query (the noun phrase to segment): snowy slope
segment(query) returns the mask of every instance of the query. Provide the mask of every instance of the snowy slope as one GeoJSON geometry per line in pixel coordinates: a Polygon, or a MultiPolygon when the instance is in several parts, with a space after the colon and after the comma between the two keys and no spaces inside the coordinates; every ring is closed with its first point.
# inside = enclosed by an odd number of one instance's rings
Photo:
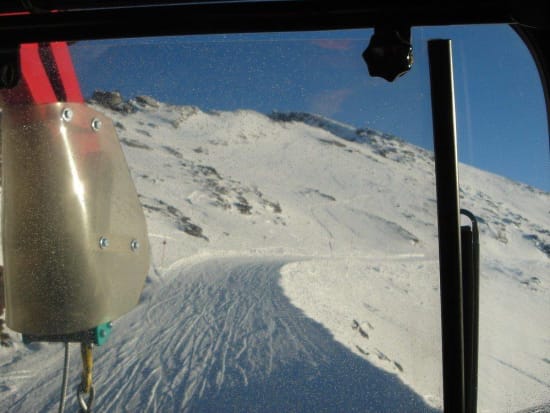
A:
{"type": "MultiPolygon", "coordinates": [[[[263,115],[252,111],[206,113],[195,107],[176,107],[142,97],[113,110],[95,105],[113,119],[146,213],[154,261],[139,307],[115,323],[115,331],[108,344],[96,350],[97,411],[370,411],[374,412],[431,411],[441,407],[441,375],[436,212],[432,154],[395,138],[305,113],[263,115]]],[[[482,245],[482,298],[480,368],[480,411],[513,411],[549,401],[550,387],[550,290],[549,252],[550,244],[549,194],[470,167],[461,166],[462,205],[481,217],[482,245]]],[[[12,349],[0,349],[0,411],[55,411],[61,381],[62,351],[59,344],[23,345],[16,335],[12,349]]],[[[72,383],[78,384],[79,365],[73,360],[72,383]]],[[[74,411],[75,397],[70,391],[67,402],[74,411]]],[[[79,359],[75,346],[72,359],[79,359]]]]}

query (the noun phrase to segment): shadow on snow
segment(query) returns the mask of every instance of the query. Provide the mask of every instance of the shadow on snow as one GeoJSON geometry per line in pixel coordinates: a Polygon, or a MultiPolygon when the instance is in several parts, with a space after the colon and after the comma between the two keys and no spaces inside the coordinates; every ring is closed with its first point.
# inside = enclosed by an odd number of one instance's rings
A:
{"type": "Polygon", "coordinates": [[[280,269],[286,262],[276,261],[266,262],[217,260],[186,268],[152,296],[147,317],[160,330],[142,338],[154,352],[121,368],[126,380],[141,382],[137,384],[126,383],[123,400],[113,393],[98,401],[98,411],[124,409],[140,411],[189,412],[436,412],[423,399],[397,377],[378,368],[334,340],[331,332],[292,305],[280,286],[280,269]],[[175,327],[166,331],[166,325],[175,327]]]}

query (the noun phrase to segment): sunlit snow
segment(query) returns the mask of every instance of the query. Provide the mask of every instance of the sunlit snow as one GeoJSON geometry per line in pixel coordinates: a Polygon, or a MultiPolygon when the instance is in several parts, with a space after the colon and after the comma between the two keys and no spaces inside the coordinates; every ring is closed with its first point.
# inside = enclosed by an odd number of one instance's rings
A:
{"type": "MultiPolygon", "coordinates": [[[[442,408],[439,284],[435,189],[432,153],[396,138],[303,113],[264,115],[253,111],[203,112],[199,108],[166,105],[149,99],[131,100],[121,112],[94,105],[113,119],[146,214],[152,251],[152,266],[139,306],[116,322],[109,343],[95,350],[96,411],[163,412],[398,412],[433,412],[442,408]]],[[[548,193],[466,166],[460,166],[461,205],[480,217],[482,255],[479,390],[480,412],[515,411],[550,401],[550,197],[548,193]]],[[[0,349],[0,412],[56,411],[59,398],[63,352],[61,344],[22,344],[20,334],[12,333],[13,347],[0,349]]],[[[73,345],[67,412],[76,410],[75,386],[80,382],[79,349],[73,345]]]]}

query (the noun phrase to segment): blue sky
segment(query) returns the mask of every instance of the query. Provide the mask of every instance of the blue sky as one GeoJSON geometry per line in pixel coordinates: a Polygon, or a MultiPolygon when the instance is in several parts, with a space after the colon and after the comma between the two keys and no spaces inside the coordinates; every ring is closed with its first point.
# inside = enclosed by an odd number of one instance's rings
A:
{"type": "Polygon", "coordinates": [[[432,148],[432,131],[427,50],[427,40],[433,38],[449,38],[453,40],[456,104],[460,161],[550,191],[550,164],[545,106],[538,75],[529,53],[516,34],[508,26],[478,26],[468,27],[413,28],[414,66],[410,73],[393,83],[369,76],[361,56],[372,34],[372,30],[303,33],[213,36],[199,36],[83,42],[71,46],[74,60],[84,93],[89,97],[95,89],[120,91],[127,99],[145,93],[168,103],[199,106],[203,110],[220,110],[251,109],[266,113],[274,111],[304,111],[317,113],[360,127],[368,127],[395,135],[423,147],[432,148]]]}

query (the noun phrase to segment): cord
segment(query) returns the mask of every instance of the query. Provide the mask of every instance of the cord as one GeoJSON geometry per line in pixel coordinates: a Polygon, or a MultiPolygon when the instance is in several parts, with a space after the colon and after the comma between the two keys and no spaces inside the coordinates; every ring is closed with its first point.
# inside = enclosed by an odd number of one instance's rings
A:
{"type": "Polygon", "coordinates": [[[60,399],[59,409],[59,413],[63,413],[64,411],[66,394],[67,392],[68,373],[69,367],[69,360],[70,356],[69,349],[69,342],[65,342],[65,355],[64,359],[63,378],[61,394],[60,399]]]}

